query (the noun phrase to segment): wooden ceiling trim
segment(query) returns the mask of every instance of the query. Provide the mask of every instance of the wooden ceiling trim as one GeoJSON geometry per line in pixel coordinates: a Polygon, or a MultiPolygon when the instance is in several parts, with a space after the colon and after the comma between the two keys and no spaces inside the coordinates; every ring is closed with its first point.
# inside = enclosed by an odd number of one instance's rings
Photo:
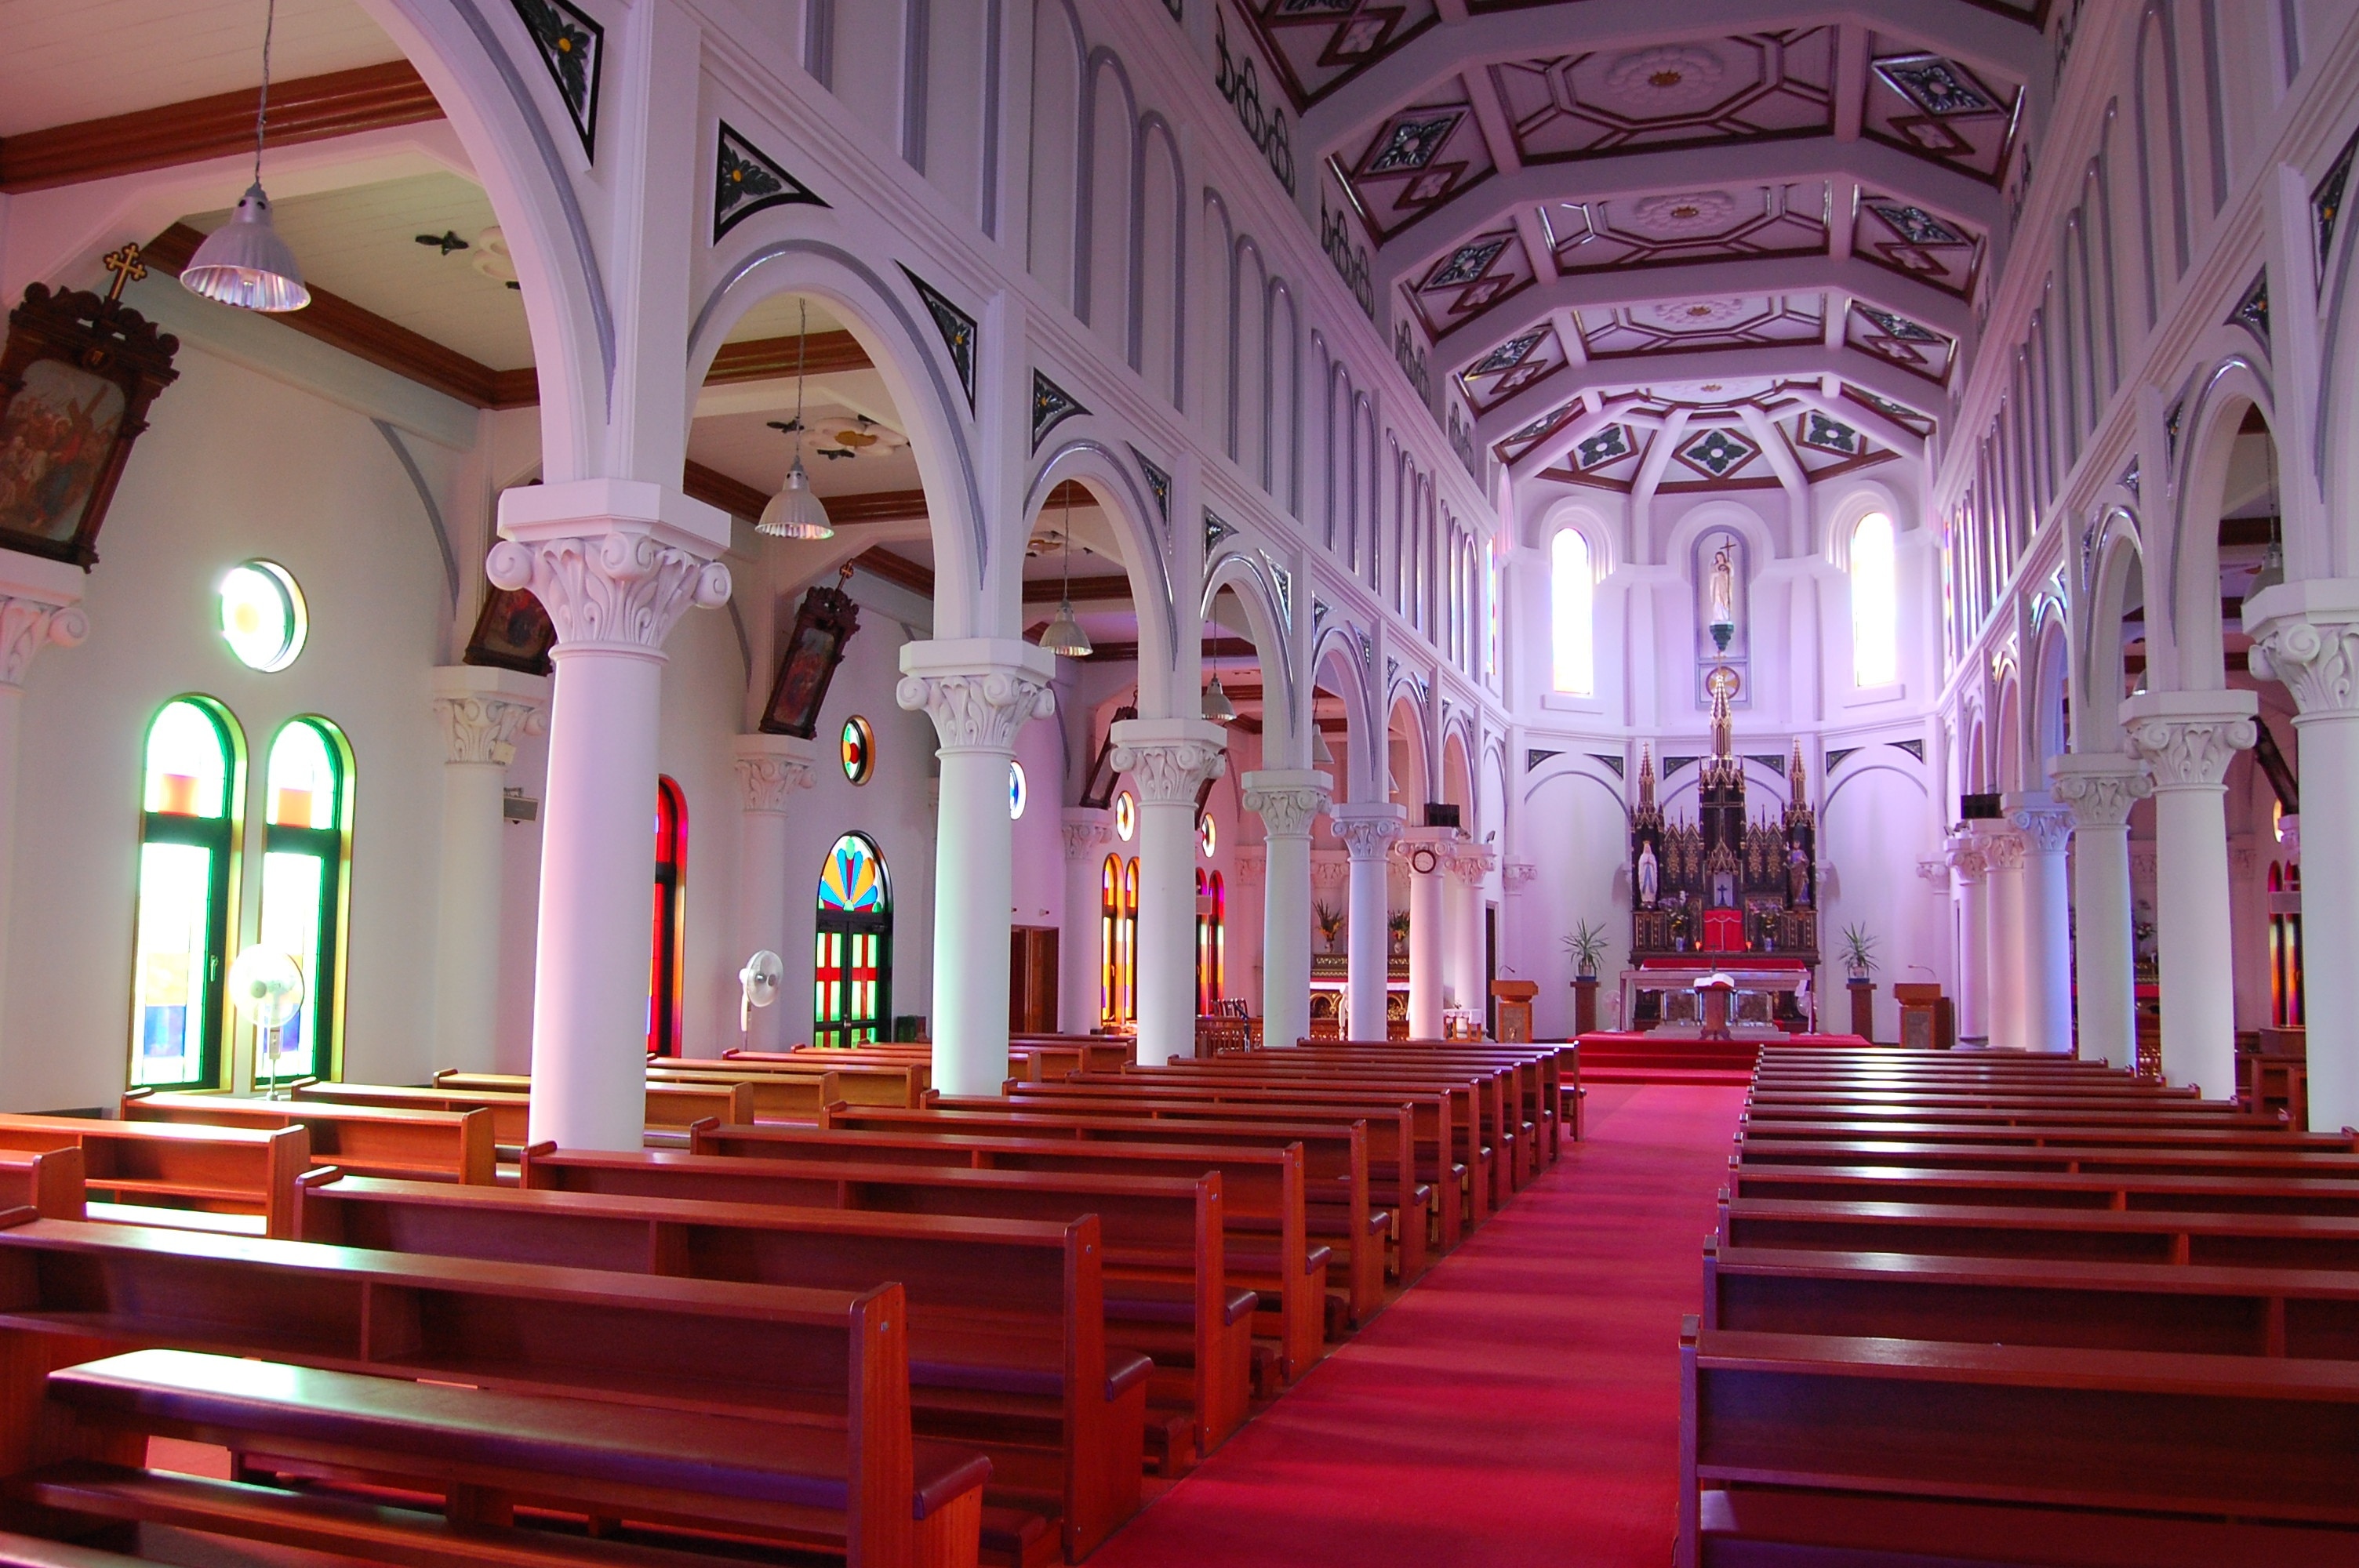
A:
{"type": "Polygon", "coordinates": [[[770,497],[766,493],[720,471],[689,459],[684,467],[682,490],[690,498],[710,504],[749,521],[758,520],[770,497]]]}
{"type": "MultiPolygon", "coordinates": [[[[1132,598],[1131,584],[1126,575],[1115,574],[1073,579],[1071,583],[1071,596],[1076,601],[1129,601],[1132,598]]],[[[1052,604],[1060,602],[1066,590],[1062,578],[1039,578],[1025,579],[1022,599],[1025,604],[1052,604]]]]}
{"type": "MultiPolygon", "coordinates": [[[[712,385],[791,377],[797,373],[799,339],[792,335],[723,344],[717,353],[704,384],[712,385]]],[[[803,367],[810,375],[872,369],[873,362],[848,330],[808,334],[807,362],[803,367]]]]}
{"type": "Polygon", "coordinates": [[[874,546],[854,557],[851,563],[854,568],[866,571],[883,579],[906,588],[930,600],[936,592],[934,573],[927,567],[879,546],[874,546]]]}
{"type": "MultiPolygon", "coordinates": [[[[245,153],[252,146],[258,88],[235,91],[133,113],[29,131],[0,140],[0,193],[27,192],[245,153]]],[[[408,60],[397,60],[272,84],[268,143],[281,146],[441,119],[443,114],[429,90],[408,60]]]]}

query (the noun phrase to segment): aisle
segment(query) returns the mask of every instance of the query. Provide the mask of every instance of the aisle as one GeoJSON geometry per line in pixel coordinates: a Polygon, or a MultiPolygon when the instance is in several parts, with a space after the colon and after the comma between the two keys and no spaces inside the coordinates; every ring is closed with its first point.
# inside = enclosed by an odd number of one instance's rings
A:
{"type": "Polygon", "coordinates": [[[1603,1086],[1591,1091],[1590,1137],[1402,1300],[1091,1558],[1092,1568],[1289,1568],[1330,1564],[1364,1568],[1662,1567],[1671,1552],[1677,1454],[1679,1318],[1698,1305],[1701,1243],[1711,1227],[1743,1090],[1721,1087],[1603,1086]]]}

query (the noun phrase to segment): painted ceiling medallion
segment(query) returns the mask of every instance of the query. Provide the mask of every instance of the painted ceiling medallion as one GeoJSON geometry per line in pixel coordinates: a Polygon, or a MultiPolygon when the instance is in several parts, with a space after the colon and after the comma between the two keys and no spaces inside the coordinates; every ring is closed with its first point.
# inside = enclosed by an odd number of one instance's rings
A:
{"type": "Polygon", "coordinates": [[[1610,424],[1576,444],[1574,454],[1575,465],[1580,471],[1586,472],[1631,455],[1634,449],[1627,428],[1620,424],[1610,424]]]}
{"type": "Polygon", "coordinates": [[[1422,169],[1433,158],[1465,115],[1465,110],[1452,109],[1435,114],[1413,114],[1397,121],[1368,157],[1361,171],[1365,177],[1422,169]]]}
{"type": "Polygon", "coordinates": [[[1800,440],[1803,445],[1832,453],[1848,457],[1861,456],[1864,449],[1862,438],[1854,428],[1817,410],[1808,410],[1801,416],[1800,440]]]}
{"type": "Polygon", "coordinates": [[[1754,443],[1733,431],[1723,428],[1712,428],[1682,447],[1678,454],[1684,461],[1715,479],[1723,478],[1751,460],[1760,450],[1754,443]]]}
{"type": "Polygon", "coordinates": [[[1925,54],[1875,59],[1873,69],[1890,85],[1927,114],[1944,117],[1999,113],[1999,104],[1964,68],[1939,56],[1925,54]]]}
{"type": "Polygon", "coordinates": [[[1737,209],[1736,198],[1723,190],[1709,190],[1645,198],[1634,203],[1632,228],[1643,235],[1658,238],[1719,232],[1737,209]]]}
{"type": "Polygon", "coordinates": [[[1870,211],[1910,244],[1923,246],[1947,246],[1971,243],[1965,236],[1919,207],[1894,203],[1870,203],[1870,211]]]}
{"type": "Polygon", "coordinates": [[[1640,50],[1622,58],[1606,73],[1603,84],[1609,105],[1651,114],[1701,104],[1712,99],[1727,70],[1719,55],[1699,45],[1669,45],[1640,50]]]}
{"type": "Polygon", "coordinates": [[[1468,380],[1477,379],[1511,369],[1525,360],[1538,344],[1548,330],[1543,327],[1531,330],[1499,345],[1468,368],[1464,374],[1468,380]]]}
{"type": "Polygon", "coordinates": [[[1449,256],[1422,287],[1428,291],[1463,286],[1479,280],[1506,249],[1508,242],[1506,236],[1493,236],[1461,246],[1449,256]]]}
{"type": "Polygon", "coordinates": [[[1713,328],[1746,313],[1746,301],[1734,297],[1717,298],[1661,303],[1649,308],[1649,313],[1660,325],[1677,331],[1691,331],[1713,328]]]}

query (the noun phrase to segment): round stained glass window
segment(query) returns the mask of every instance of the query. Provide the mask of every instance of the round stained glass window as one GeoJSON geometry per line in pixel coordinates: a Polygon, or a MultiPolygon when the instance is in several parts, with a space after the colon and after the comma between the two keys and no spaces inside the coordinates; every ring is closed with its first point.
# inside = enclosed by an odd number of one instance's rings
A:
{"type": "Polygon", "coordinates": [[[1202,853],[1207,857],[1213,856],[1216,847],[1216,831],[1213,819],[1207,816],[1201,821],[1200,838],[1202,853]]]}
{"type": "Polygon", "coordinates": [[[855,715],[847,719],[842,730],[840,740],[841,763],[846,778],[854,785],[865,784],[873,775],[875,762],[875,739],[871,726],[864,718],[855,715]]]}
{"type": "Polygon", "coordinates": [[[1135,796],[1126,790],[1117,795],[1114,803],[1114,821],[1116,831],[1122,841],[1130,842],[1134,837],[1136,826],[1135,796]]]}
{"type": "Polygon", "coordinates": [[[1020,762],[1010,761],[1009,789],[1011,819],[1020,819],[1024,814],[1027,796],[1027,783],[1025,772],[1020,762]]]}
{"type": "Polygon", "coordinates": [[[267,674],[290,666],[303,648],[307,633],[307,615],[302,593],[288,571],[273,562],[256,559],[234,567],[219,583],[221,633],[234,656],[250,668],[267,674]]]}

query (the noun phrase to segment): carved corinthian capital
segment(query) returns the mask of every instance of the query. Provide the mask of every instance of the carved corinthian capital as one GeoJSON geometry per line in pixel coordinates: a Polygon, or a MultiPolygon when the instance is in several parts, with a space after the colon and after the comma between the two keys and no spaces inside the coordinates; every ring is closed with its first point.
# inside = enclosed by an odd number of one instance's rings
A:
{"type": "Polygon", "coordinates": [[[2057,855],[2064,850],[2074,828],[2074,814],[2062,806],[2027,806],[2011,812],[2009,819],[2024,838],[2027,850],[2042,855],[2057,855]]]}
{"type": "Polygon", "coordinates": [[[1944,842],[1944,860],[1962,884],[1977,884],[1991,870],[1987,844],[1980,834],[1962,833],[1951,837],[1944,842]]]}
{"type": "Polygon", "coordinates": [[[1112,812],[1090,807],[1069,807],[1062,813],[1061,827],[1066,855],[1069,860],[1089,860],[1113,839],[1112,812]]]}
{"type": "Polygon", "coordinates": [[[2027,848],[2025,838],[2020,833],[2010,828],[1988,832],[1983,835],[1989,870],[1994,872],[2020,872],[2025,863],[2027,848]]]}
{"type": "Polygon", "coordinates": [[[1334,830],[1343,841],[1353,861],[1383,860],[1391,844],[1406,828],[1406,814],[1402,806],[1372,803],[1337,806],[1332,811],[1334,830]]]}
{"type": "Polygon", "coordinates": [[[741,803],[745,813],[782,815],[788,810],[795,794],[813,788],[816,752],[810,743],[793,737],[759,733],[736,737],[734,764],[741,788],[741,803]]]}
{"type": "Polygon", "coordinates": [[[1329,807],[1333,788],[1329,774],[1312,770],[1257,770],[1240,774],[1241,798],[1244,807],[1261,816],[1268,838],[1308,838],[1319,815],[1329,807]]]}
{"type": "Polygon", "coordinates": [[[1456,846],[1448,858],[1447,864],[1451,874],[1466,886],[1478,888],[1484,882],[1497,860],[1496,851],[1491,845],[1466,843],[1456,846]]]}
{"type": "Polygon", "coordinates": [[[2124,701],[2121,713],[2130,750],[2151,767],[2156,790],[2219,788],[2234,754],[2255,744],[2257,698],[2251,691],[2226,690],[2197,693],[2175,692],[2141,694],[2124,701]]]}
{"type": "Polygon", "coordinates": [[[512,760],[518,737],[546,732],[549,677],[483,666],[439,666],[433,673],[433,706],[445,740],[447,763],[506,768],[512,760]]]}
{"type": "Polygon", "coordinates": [[[2275,676],[2287,686],[2301,716],[2359,712],[2359,619],[2317,617],[2278,619],[2268,624],[2251,650],[2250,667],[2256,677],[2275,676]]]}
{"type": "Polygon", "coordinates": [[[73,647],[84,640],[90,630],[88,616],[80,605],[83,579],[82,571],[67,564],[24,556],[11,556],[0,565],[0,686],[20,688],[37,654],[46,646],[73,647]]]}
{"type": "Polygon", "coordinates": [[[1114,771],[1133,774],[1142,805],[1193,803],[1200,787],[1208,780],[1220,777],[1226,772],[1225,733],[1220,726],[1201,720],[1124,720],[1114,726],[1114,747],[1110,759],[1114,771]]]}
{"type": "Polygon", "coordinates": [[[2125,827],[2134,806],[2153,794],[2153,783],[2143,763],[2134,757],[2117,753],[2074,753],[2049,759],[2050,794],[2070,807],[2080,828],[2125,827]]]}
{"type": "Polygon", "coordinates": [[[1027,721],[1054,715],[1054,656],[1016,640],[968,639],[908,643],[900,652],[904,675],[896,689],[897,701],[905,709],[926,712],[935,724],[941,752],[979,752],[1012,755],[1016,733],[1027,721]]]}
{"type": "Polygon", "coordinates": [[[486,576],[497,588],[530,590],[548,611],[558,637],[558,654],[580,649],[658,654],[671,629],[690,606],[715,608],[728,601],[732,585],[727,567],[642,532],[614,529],[581,535],[501,540],[486,557],[486,576]]]}

